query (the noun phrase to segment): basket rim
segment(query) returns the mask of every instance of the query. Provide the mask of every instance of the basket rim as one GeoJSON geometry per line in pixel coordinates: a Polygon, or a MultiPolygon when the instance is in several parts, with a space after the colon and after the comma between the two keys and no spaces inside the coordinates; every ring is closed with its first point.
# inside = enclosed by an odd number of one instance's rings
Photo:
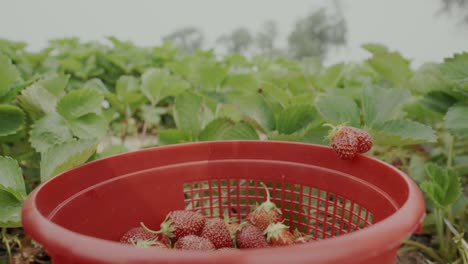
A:
{"type": "MultiPolygon", "coordinates": [[[[180,263],[190,263],[196,261],[207,263],[229,262],[229,258],[238,263],[243,258],[246,262],[259,263],[267,257],[270,263],[282,263],[289,262],[300,263],[306,260],[310,263],[326,263],[332,261],[349,261],[351,256],[353,261],[363,261],[373,254],[368,250],[373,249],[383,252],[396,249],[402,241],[418,228],[425,215],[425,207],[422,194],[417,186],[407,175],[388,164],[375,158],[359,154],[359,158],[367,162],[379,163],[403,179],[408,189],[408,198],[398,210],[387,218],[356,232],[325,239],[315,243],[314,242],[286,247],[279,247],[263,249],[218,252],[211,254],[204,252],[190,252],[154,249],[150,250],[144,250],[115,242],[89,236],[72,231],[52,222],[39,211],[36,200],[42,189],[59,177],[65,177],[68,171],[62,173],[42,184],[30,193],[25,202],[22,211],[22,218],[25,231],[40,244],[46,245],[55,252],[51,255],[76,256],[85,259],[102,262],[123,263],[149,263],[161,261],[176,260],[180,263]]],[[[150,148],[116,155],[87,163],[70,170],[78,170],[82,167],[118,156],[133,155],[137,152],[141,154],[158,149],[179,149],[188,146],[226,144],[264,144],[295,145],[313,148],[323,151],[332,151],[329,147],[316,144],[276,141],[238,140],[229,140],[225,141],[217,141],[186,143],[150,148]]]]}

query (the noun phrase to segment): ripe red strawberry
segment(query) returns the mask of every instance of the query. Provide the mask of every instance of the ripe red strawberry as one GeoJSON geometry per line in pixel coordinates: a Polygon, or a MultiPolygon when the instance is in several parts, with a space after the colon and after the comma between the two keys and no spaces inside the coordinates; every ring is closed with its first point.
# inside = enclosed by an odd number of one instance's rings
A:
{"type": "Polygon", "coordinates": [[[364,153],[368,151],[372,148],[373,144],[373,141],[371,135],[367,132],[358,128],[350,127],[350,129],[354,134],[356,137],[358,143],[357,146],[357,152],[362,153],[364,153]]]}
{"type": "Polygon", "coordinates": [[[126,232],[121,238],[120,241],[122,243],[131,244],[140,247],[150,247],[167,248],[171,248],[171,241],[167,238],[166,238],[161,235],[156,235],[146,230],[142,227],[135,227],[126,232]]]}
{"type": "Polygon", "coordinates": [[[268,189],[263,182],[259,183],[265,188],[267,199],[254,210],[247,215],[247,221],[258,228],[263,231],[267,228],[269,224],[281,222],[285,219],[282,213],[270,199],[270,194],[268,189]]]}
{"type": "Polygon", "coordinates": [[[149,232],[142,227],[135,227],[126,232],[121,238],[120,241],[122,243],[132,244],[132,241],[136,241],[140,240],[145,241],[154,240],[158,238],[157,235],[153,234],[154,233],[149,232]]]}
{"type": "Polygon", "coordinates": [[[193,235],[189,235],[183,237],[179,239],[175,245],[176,250],[177,249],[186,250],[201,250],[199,251],[215,250],[215,247],[212,242],[208,239],[193,235]]]}
{"type": "Polygon", "coordinates": [[[171,211],[167,216],[164,222],[160,225],[161,229],[159,231],[155,231],[148,229],[142,222],[141,224],[147,231],[156,234],[161,234],[165,237],[169,238],[175,241],[180,238],[189,235],[200,235],[201,232],[205,224],[206,219],[200,213],[196,213],[191,211],[179,210],[171,211]]]}
{"type": "Polygon", "coordinates": [[[267,241],[273,246],[285,246],[294,244],[294,237],[287,226],[281,223],[271,223],[264,232],[267,236],[267,241]]]}
{"type": "Polygon", "coordinates": [[[243,249],[250,248],[262,248],[269,247],[269,245],[266,239],[263,235],[262,231],[258,228],[254,226],[249,225],[245,225],[247,226],[244,226],[237,232],[236,237],[237,244],[238,248],[245,248],[243,249]]]}
{"type": "Polygon", "coordinates": [[[218,218],[213,218],[211,219],[207,219],[201,233],[201,237],[209,239],[214,245],[217,249],[227,247],[234,247],[233,242],[231,238],[230,232],[228,228],[223,220],[218,218]]]}
{"type": "Polygon", "coordinates": [[[345,126],[339,126],[334,128],[330,134],[329,137],[331,143],[331,147],[333,148],[340,158],[345,160],[349,160],[353,159],[358,151],[358,141],[356,135],[353,130],[349,127],[345,126]]]}

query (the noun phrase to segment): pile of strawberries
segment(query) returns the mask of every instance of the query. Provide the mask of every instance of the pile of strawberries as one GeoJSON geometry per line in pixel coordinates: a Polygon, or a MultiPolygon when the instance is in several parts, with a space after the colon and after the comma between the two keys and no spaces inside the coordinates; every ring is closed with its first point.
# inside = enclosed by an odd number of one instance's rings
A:
{"type": "Polygon", "coordinates": [[[232,250],[254,248],[264,248],[274,246],[285,246],[300,243],[306,243],[312,238],[297,231],[291,232],[288,226],[284,224],[284,217],[282,213],[270,199],[270,195],[267,187],[262,183],[260,184],[265,188],[267,195],[267,200],[249,213],[245,219],[240,224],[232,221],[227,217],[223,219],[219,218],[209,218],[195,212],[182,210],[171,211],[167,216],[164,222],[160,225],[161,229],[158,231],[149,230],[142,222],[140,227],[133,228],[123,235],[120,241],[140,247],[150,247],[166,249],[195,250],[232,250]]]}

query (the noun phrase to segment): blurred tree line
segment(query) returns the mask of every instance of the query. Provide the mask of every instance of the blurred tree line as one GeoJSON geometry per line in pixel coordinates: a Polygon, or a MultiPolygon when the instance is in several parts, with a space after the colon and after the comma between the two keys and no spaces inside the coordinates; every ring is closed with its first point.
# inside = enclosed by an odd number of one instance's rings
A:
{"type": "MultiPolygon", "coordinates": [[[[277,47],[277,43],[279,36],[279,31],[277,23],[274,20],[266,21],[258,32],[253,32],[245,27],[237,28],[228,33],[218,37],[216,41],[216,46],[222,48],[228,53],[235,53],[246,55],[263,54],[273,56],[286,56],[294,58],[314,57],[323,60],[331,48],[340,46],[346,44],[346,24],[343,16],[340,11],[335,14],[331,14],[325,9],[321,9],[311,12],[306,16],[298,19],[295,24],[292,30],[287,36],[287,48],[281,48],[277,47]]],[[[163,37],[163,41],[171,42],[185,52],[190,53],[203,47],[205,39],[202,31],[195,27],[186,27],[177,30],[167,36],[163,37]]]]}

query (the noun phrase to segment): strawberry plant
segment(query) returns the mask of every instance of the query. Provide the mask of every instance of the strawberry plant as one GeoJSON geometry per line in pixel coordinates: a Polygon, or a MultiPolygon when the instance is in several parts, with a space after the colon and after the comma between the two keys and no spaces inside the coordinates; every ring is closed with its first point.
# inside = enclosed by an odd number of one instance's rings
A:
{"type": "MultiPolygon", "coordinates": [[[[27,51],[25,43],[0,40],[0,224],[3,245],[0,249],[0,258],[26,250],[22,239],[20,214],[23,200],[36,186],[63,171],[98,158],[146,147],[185,142],[238,139],[295,141],[336,146],[346,157],[362,152],[394,165],[411,176],[423,189],[428,207],[422,234],[416,234],[402,246],[400,254],[418,249],[428,259],[442,263],[468,263],[466,232],[468,226],[467,188],[468,156],[468,52],[456,54],[440,63],[427,63],[416,69],[409,66],[411,61],[379,44],[363,44],[363,49],[370,53],[370,58],[362,62],[340,63],[325,67],[310,59],[296,60],[258,55],[249,59],[234,53],[220,59],[213,51],[197,51],[187,56],[168,43],[161,46],[144,48],[110,37],[106,43],[83,42],[75,38],[51,40],[47,48],[37,52],[27,51]],[[324,124],[352,127],[354,131],[365,131],[344,138],[324,124]],[[345,144],[350,151],[342,151],[345,144]]],[[[235,222],[228,227],[232,237],[244,235],[235,222]]],[[[247,236],[262,234],[262,230],[242,227],[247,236]]],[[[141,246],[156,246],[151,241],[141,246]]],[[[297,241],[308,240],[298,236],[297,241]]],[[[268,228],[269,221],[261,229],[268,228]]],[[[260,240],[263,247],[267,241],[260,240]]]]}

